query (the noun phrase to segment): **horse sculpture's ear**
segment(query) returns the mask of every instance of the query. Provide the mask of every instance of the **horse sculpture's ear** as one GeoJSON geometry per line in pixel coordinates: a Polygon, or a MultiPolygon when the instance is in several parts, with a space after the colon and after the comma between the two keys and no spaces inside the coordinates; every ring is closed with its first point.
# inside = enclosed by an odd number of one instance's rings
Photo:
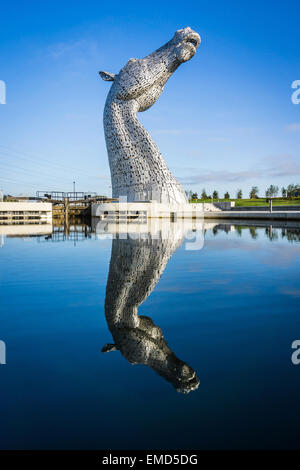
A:
{"type": "Polygon", "coordinates": [[[112,74],[108,72],[102,71],[99,72],[99,73],[101,77],[104,81],[114,81],[115,77],[115,74],[112,74]]]}

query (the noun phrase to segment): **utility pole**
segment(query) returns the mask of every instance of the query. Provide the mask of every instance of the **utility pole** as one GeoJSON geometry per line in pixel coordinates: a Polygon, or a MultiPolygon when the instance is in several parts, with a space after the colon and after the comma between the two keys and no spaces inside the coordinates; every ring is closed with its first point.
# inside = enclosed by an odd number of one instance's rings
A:
{"type": "Polygon", "coordinates": [[[70,198],[66,197],[64,199],[64,230],[65,234],[68,234],[69,228],[69,199],[70,198]]]}

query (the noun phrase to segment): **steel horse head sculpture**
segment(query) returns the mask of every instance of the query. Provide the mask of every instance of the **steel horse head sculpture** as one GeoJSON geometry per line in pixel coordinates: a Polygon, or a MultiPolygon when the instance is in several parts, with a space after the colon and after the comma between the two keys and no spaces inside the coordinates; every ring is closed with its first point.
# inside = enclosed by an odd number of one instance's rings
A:
{"type": "Polygon", "coordinates": [[[138,120],[136,114],[150,108],[158,99],[162,92],[167,81],[179,65],[189,60],[194,56],[201,41],[200,36],[188,27],[177,31],[170,41],[143,59],[130,59],[117,75],[101,71],[100,74],[103,80],[113,82],[107,97],[104,112],[104,127],[112,181],[112,196],[118,198],[122,196],[127,198],[128,202],[153,200],[158,202],[172,205],[176,204],[186,204],[187,200],[183,189],[170,172],[158,148],[147,131],[138,120]]]}

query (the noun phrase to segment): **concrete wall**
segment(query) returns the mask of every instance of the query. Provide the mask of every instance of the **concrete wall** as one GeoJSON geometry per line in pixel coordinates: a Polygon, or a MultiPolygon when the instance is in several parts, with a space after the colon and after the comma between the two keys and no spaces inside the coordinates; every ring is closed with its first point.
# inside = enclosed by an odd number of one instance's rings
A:
{"type": "Polygon", "coordinates": [[[174,217],[178,218],[199,217],[203,217],[203,204],[190,204],[171,206],[168,204],[163,204],[152,201],[153,202],[132,202],[126,203],[119,202],[97,203],[92,204],[92,208],[91,213],[93,217],[108,218],[112,218],[118,216],[119,218],[123,218],[139,216],[139,218],[170,218],[174,217]]]}
{"type": "Polygon", "coordinates": [[[0,210],[17,211],[23,210],[24,211],[43,211],[52,212],[52,205],[51,203],[39,202],[29,202],[26,201],[22,202],[0,202],[0,210]]]}
{"type": "Polygon", "coordinates": [[[214,202],[213,205],[224,211],[232,210],[235,206],[235,202],[233,201],[222,201],[218,202],[214,202]]]}
{"type": "Polygon", "coordinates": [[[257,219],[280,220],[284,221],[287,220],[296,220],[300,221],[300,211],[281,211],[283,212],[276,211],[272,212],[264,211],[217,211],[214,212],[208,211],[204,213],[204,218],[219,219],[233,219],[240,220],[240,224],[242,219],[257,219]]]}
{"type": "Polygon", "coordinates": [[[202,205],[205,212],[210,211],[228,211],[232,209],[235,205],[235,202],[229,201],[219,201],[221,202],[205,203],[200,203],[197,205],[202,205]]]}
{"type": "Polygon", "coordinates": [[[230,201],[225,201],[213,203],[194,203],[179,205],[173,205],[158,203],[154,201],[146,201],[144,202],[119,202],[97,203],[92,204],[92,208],[91,212],[93,217],[99,217],[103,218],[109,216],[113,217],[118,213],[119,217],[133,216],[139,213],[139,216],[150,217],[164,217],[168,218],[175,216],[179,218],[200,217],[205,213],[210,212],[219,212],[231,210],[235,203],[230,201]]]}
{"type": "MultiPolygon", "coordinates": [[[[265,205],[267,206],[253,206],[233,207],[232,210],[235,211],[253,211],[257,212],[262,211],[269,211],[269,205],[265,205]]],[[[286,206],[272,206],[272,210],[275,211],[281,211],[279,212],[288,211],[300,211],[300,205],[288,205],[286,206]]]]}

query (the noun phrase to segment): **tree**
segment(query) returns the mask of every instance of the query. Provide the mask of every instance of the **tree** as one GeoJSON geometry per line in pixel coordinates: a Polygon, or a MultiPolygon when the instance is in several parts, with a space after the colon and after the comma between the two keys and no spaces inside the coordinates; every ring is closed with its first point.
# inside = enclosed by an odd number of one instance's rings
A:
{"type": "Polygon", "coordinates": [[[230,199],[230,195],[228,191],[224,194],[224,198],[226,199],[230,199]]]}
{"type": "Polygon", "coordinates": [[[284,198],[288,197],[287,196],[287,191],[283,186],[281,190],[282,196],[284,198]]]}
{"type": "Polygon", "coordinates": [[[242,190],[240,189],[238,189],[237,194],[237,199],[242,199],[242,190]]]}
{"type": "Polygon", "coordinates": [[[253,186],[251,189],[250,194],[250,199],[254,199],[258,198],[258,194],[259,190],[257,186],[253,186]]]}
{"type": "Polygon", "coordinates": [[[201,195],[201,199],[207,199],[208,197],[206,192],[204,188],[203,189],[201,195]]]}
{"type": "Polygon", "coordinates": [[[300,191],[300,185],[290,184],[287,188],[287,197],[290,198],[294,197],[299,195],[300,191]]]}
{"type": "Polygon", "coordinates": [[[269,197],[275,197],[277,196],[279,191],[279,187],[277,186],[271,185],[267,188],[266,192],[266,196],[269,197]]]}
{"type": "Polygon", "coordinates": [[[289,184],[287,188],[287,196],[288,198],[292,197],[294,186],[293,184],[289,184]]]}
{"type": "Polygon", "coordinates": [[[198,199],[198,193],[194,192],[196,193],[192,193],[191,198],[191,199],[195,200],[193,199],[198,199]]]}
{"type": "Polygon", "coordinates": [[[219,197],[218,192],[215,190],[214,190],[212,195],[213,199],[218,199],[219,197]]]}

